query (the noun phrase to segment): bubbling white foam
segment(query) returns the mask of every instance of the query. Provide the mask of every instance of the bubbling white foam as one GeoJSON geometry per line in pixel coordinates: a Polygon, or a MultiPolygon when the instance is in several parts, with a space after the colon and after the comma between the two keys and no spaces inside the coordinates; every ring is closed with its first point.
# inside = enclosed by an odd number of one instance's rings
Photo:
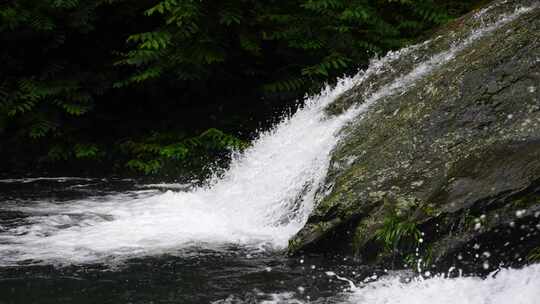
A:
{"type": "Polygon", "coordinates": [[[188,246],[213,246],[232,243],[257,247],[267,246],[281,248],[285,247],[289,237],[301,228],[313,206],[315,191],[325,175],[330,153],[338,138],[338,132],[344,124],[354,116],[357,111],[351,110],[346,114],[329,118],[325,118],[323,108],[345,91],[353,86],[354,78],[342,79],[334,88],[327,88],[318,96],[307,100],[306,105],[294,115],[285,119],[274,129],[264,133],[242,154],[234,158],[228,171],[220,178],[205,186],[185,191],[160,193],[143,191],[90,200],[80,200],[68,202],[38,202],[29,206],[10,206],[9,210],[18,210],[30,215],[23,223],[0,233],[0,264],[12,264],[27,260],[64,263],[80,263],[91,262],[109,257],[122,257],[169,252],[188,246]]]}
{"type": "Polygon", "coordinates": [[[408,283],[404,283],[399,277],[385,278],[353,290],[347,302],[351,304],[467,304],[537,304],[540,300],[540,265],[536,264],[518,270],[514,269],[506,269],[484,279],[473,277],[448,278],[438,277],[427,279],[415,279],[408,283]]]}

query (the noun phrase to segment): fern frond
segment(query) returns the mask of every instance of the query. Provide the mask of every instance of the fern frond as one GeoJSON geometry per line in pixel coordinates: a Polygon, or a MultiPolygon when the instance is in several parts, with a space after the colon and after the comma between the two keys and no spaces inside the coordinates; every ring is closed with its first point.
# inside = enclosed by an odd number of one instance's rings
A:
{"type": "Polygon", "coordinates": [[[288,43],[290,47],[297,49],[306,50],[319,50],[326,46],[326,42],[320,39],[316,38],[313,38],[303,37],[297,40],[292,40],[288,43]]]}
{"type": "Polygon", "coordinates": [[[56,8],[71,9],[77,8],[79,4],[79,0],[55,0],[52,2],[52,6],[56,8]]]}
{"type": "Polygon", "coordinates": [[[64,110],[67,114],[69,114],[73,116],[80,116],[87,113],[88,112],[92,109],[92,107],[91,103],[79,103],[67,102],[60,100],[56,100],[52,102],[54,103],[64,110]]]}
{"type": "Polygon", "coordinates": [[[219,12],[219,23],[225,25],[230,26],[234,24],[241,24],[242,20],[242,16],[240,11],[238,9],[230,8],[229,9],[219,12]]]}
{"type": "Polygon", "coordinates": [[[327,77],[332,70],[337,70],[342,69],[348,67],[351,60],[343,55],[336,53],[334,53],[324,58],[321,62],[315,65],[309,66],[303,69],[302,70],[302,75],[309,76],[322,76],[327,77]]]}
{"type": "Polygon", "coordinates": [[[99,157],[100,155],[100,151],[99,147],[95,144],[76,144],[74,147],[74,156],[79,159],[94,159],[99,157]]]}
{"type": "Polygon", "coordinates": [[[368,21],[372,18],[373,14],[374,13],[367,8],[362,6],[358,6],[356,7],[350,7],[345,9],[339,16],[340,19],[347,21],[364,22],[368,21]]]}
{"type": "Polygon", "coordinates": [[[261,51],[261,47],[258,41],[257,40],[252,38],[247,35],[241,34],[240,36],[239,34],[239,39],[240,45],[242,49],[247,51],[254,55],[259,56],[261,51]]]}
{"type": "Polygon", "coordinates": [[[340,0],[309,0],[301,4],[301,8],[302,7],[306,9],[315,11],[319,13],[323,13],[328,11],[330,10],[334,10],[339,9],[344,7],[344,1],[340,0]]]}
{"type": "Polygon", "coordinates": [[[10,107],[7,112],[8,116],[13,116],[31,111],[36,105],[38,101],[32,100],[26,100],[22,101],[22,100],[18,102],[11,105],[11,109],[10,107]]]}
{"type": "Polygon", "coordinates": [[[291,78],[270,83],[265,84],[262,90],[268,94],[284,92],[292,92],[302,90],[308,82],[308,79],[298,77],[300,78],[291,78]]]}
{"type": "Polygon", "coordinates": [[[154,61],[158,60],[162,54],[161,52],[154,50],[142,49],[138,49],[129,52],[123,55],[123,59],[121,59],[115,62],[115,65],[128,65],[139,66],[147,64],[154,61]]]}
{"type": "Polygon", "coordinates": [[[49,32],[55,30],[56,26],[52,19],[49,17],[42,15],[33,15],[30,20],[29,25],[33,28],[38,31],[49,32]]]}
{"type": "Polygon", "coordinates": [[[44,118],[40,118],[36,120],[35,120],[29,129],[28,134],[29,137],[34,139],[43,137],[49,133],[51,131],[55,130],[58,126],[57,124],[52,121],[49,120],[44,118]]]}
{"type": "Polygon", "coordinates": [[[170,44],[171,40],[171,34],[167,32],[161,31],[154,32],[149,32],[137,34],[132,35],[128,37],[127,42],[134,42],[138,43],[138,48],[145,50],[157,50],[165,48],[170,44]]]}
{"type": "Polygon", "coordinates": [[[160,2],[151,8],[145,11],[146,16],[151,16],[157,14],[164,14],[173,11],[174,8],[178,5],[179,1],[175,0],[165,0],[160,2]]]}

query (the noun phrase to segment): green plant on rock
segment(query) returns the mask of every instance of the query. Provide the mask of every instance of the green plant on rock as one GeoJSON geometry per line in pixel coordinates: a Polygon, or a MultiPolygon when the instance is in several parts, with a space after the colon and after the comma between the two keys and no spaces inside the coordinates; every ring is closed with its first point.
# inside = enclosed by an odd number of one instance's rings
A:
{"type": "Polygon", "coordinates": [[[401,251],[405,251],[413,249],[419,246],[422,234],[418,227],[417,222],[406,216],[399,216],[395,214],[392,214],[385,219],[381,227],[375,233],[375,239],[383,244],[384,248],[387,253],[397,254],[401,251]]]}
{"type": "Polygon", "coordinates": [[[530,262],[540,262],[540,247],[538,247],[532,250],[531,251],[527,257],[527,260],[530,262]]]}
{"type": "Polygon", "coordinates": [[[427,269],[433,265],[433,248],[430,246],[428,246],[421,251],[419,249],[414,251],[416,252],[411,252],[407,254],[403,257],[404,266],[420,271],[423,269],[427,269]]]}

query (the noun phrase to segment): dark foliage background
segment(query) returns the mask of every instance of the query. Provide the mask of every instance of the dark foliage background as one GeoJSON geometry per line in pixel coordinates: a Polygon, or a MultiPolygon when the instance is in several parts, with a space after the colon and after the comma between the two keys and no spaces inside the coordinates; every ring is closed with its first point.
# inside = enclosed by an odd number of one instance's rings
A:
{"type": "Polygon", "coordinates": [[[295,106],[305,93],[315,93],[323,83],[331,82],[341,75],[354,73],[373,57],[415,41],[422,34],[470,10],[483,1],[463,0],[228,0],[216,1],[194,0],[41,0],[0,1],[0,152],[2,173],[46,171],[50,173],[68,172],[90,174],[137,172],[147,174],[176,175],[199,170],[208,162],[222,158],[232,149],[242,149],[258,128],[265,128],[285,110],[295,106]]]}

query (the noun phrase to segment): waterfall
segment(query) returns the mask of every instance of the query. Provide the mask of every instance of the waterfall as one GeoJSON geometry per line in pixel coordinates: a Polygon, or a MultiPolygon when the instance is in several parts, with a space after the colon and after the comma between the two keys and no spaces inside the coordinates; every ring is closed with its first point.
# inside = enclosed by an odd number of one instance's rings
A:
{"type": "MultiPolygon", "coordinates": [[[[122,259],[137,256],[167,253],[173,254],[187,248],[207,248],[219,250],[233,244],[256,250],[283,249],[287,244],[288,239],[301,229],[317,201],[317,190],[324,181],[333,149],[339,141],[341,130],[349,123],[362,117],[374,103],[384,101],[385,97],[406,90],[422,77],[453,59],[455,55],[479,39],[530,9],[522,8],[511,14],[499,18],[494,22],[484,22],[466,37],[453,42],[448,50],[427,56],[417,56],[415,52],[429,50],[430,42],[415,45],[373,60],[368,68],[354,76],[340,79],[335,86],[328,86],[319,95],[305,99],[305,105],[293,115],[286,117],[272,129],[261,133],[247,150],[233,158],[230,168],[222,177],[211,180],[206,185],[187,190],[158,193],[143,191],[64,202],[40,201],[29,204],[6,204],[0,208],[19,211],[29,215],[22,222],[10,227],[0,227],[0,265],[11,265],[31,261],[35,263],[87,263],[111,259],[122,259]],[[359,98],[361,102],[339,115],[326,116],[325,108],[348,90],[362,85],[366,87],[359,98]],[[369,83],[373,77],[393,72],[393,64],[404,58],[413,63],[408,69],[379,85],[369,83]]],[[[484,10],[475,17],[480,21],[489,10],[484,10]]]]}

